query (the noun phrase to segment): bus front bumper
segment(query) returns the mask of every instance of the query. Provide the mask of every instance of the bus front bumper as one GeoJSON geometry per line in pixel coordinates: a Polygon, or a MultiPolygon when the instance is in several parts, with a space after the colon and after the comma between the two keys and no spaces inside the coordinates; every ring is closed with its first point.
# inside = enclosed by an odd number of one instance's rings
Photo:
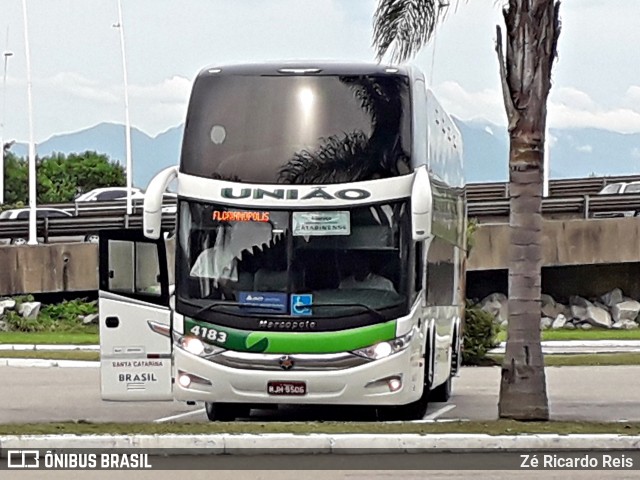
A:
{"type": "Polygon", "coordinates": [[[260,370],[228,367],[192,354],[180,348],[174,348],[173,374],[174,378],[173,391],[175,400],[221,403],[270,404],[332,404],[355,405],[403,405],[417,400],[422,396],[424,373],[424,360],[417,344],[390,356],[353,367],[340,369],[296,370],[295,364],[289,369],[260,370]],[[185,375],[194,381],[186,381],[185,375]],[[293,389],[295,394],[287,393],[293,389]]]}

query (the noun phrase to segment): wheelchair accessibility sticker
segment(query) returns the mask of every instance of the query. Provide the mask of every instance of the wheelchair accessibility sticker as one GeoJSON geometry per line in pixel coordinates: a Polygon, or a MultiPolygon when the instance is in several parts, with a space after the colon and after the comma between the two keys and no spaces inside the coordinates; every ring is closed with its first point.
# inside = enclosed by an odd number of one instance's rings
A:
{"type": "Polygon", "coordinates": [[[295,295],[291,295],[291,315],[300,316],[308,315],[312,315],[312,310],[311,306],[313,302],[313,294],[301,294],[297,295],[293,294],[295,295]]]}

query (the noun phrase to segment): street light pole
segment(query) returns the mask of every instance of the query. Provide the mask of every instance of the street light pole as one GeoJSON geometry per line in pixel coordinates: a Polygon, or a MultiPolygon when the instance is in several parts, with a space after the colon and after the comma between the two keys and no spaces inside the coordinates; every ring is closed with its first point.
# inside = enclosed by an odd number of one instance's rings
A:
{"type": "Polygon", "coordinates": [[[27,79],[28,114],[29,124],[29,155],[28,159],[29,185],[29,208],[30,212],[29,219],[29,234],[28,245],[37,245],[36,216],[36,168],[35,149],[33,125],[32,81],[31,76],[30,49],[29,45],[28,22],[27,7],[26,0],[22,0],[24,24],[25,49],[26,57],[27,79]]]}
{"type": "Polygon", "coordinates": [[[3,78],[2,97],[2,110],[0,120],[0,205],[4,204],[4,161],[5,157],[4,150],[4,127],[6,107],[6,88],[8,64],[8,59],[14,54],[10,51],[6,50],[3,54],[4,60],[3,78]]]}
{"type": "Polygon", "coordinates": [[[117,0],[118,10],[118,23],[114,26],[119,29],[122,58],[124,86],[125,123],[126,160],[126,185],[127,189],[126,204],[126,209],[127,215],[132,215],[132,160],[131,131],[129,111],[128,85],[124,33],[122,9],[121,0],[117,0]]]}

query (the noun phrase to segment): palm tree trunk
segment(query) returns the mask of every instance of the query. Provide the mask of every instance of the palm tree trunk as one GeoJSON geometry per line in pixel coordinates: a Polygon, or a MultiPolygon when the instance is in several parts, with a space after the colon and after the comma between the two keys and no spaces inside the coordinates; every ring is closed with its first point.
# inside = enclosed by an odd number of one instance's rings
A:
{"type": "Polygon", "coordinates": [[[496,49],[498,54],[505,106],[509,122],[510,148],[509,162],[510,180],[510,232],[511,238],[509,252],[509,318],[506,350],[502,368],[499,404],[499,417],[522,420],[548,420],[549,414],[543,354],[541,350],[540,313],[542,250],[542,221],[541,208],[543,177],[543,163],[546,123],[546,104],[551,85],[551,68],[556,55],[557,42],[560,30],[559,19],[559,4],[554,0],[510,0],[503,12],[506,26],[506,59],[503,54],[501,30],[498,26],[496,49]]]}
{"type": "Polygon", "coordinates": [[[509,251],[509,317],[507,345],[502,370],[499,406],[500,417],[512,418],[522,420],[545,420],[549,417],[544,365],[540,339],[540,298],[541,294],[542,234],[541,197],[542,188],[543,142],[524,144],[512,135],[510,151],[510,221],[511,239],[509,251]],[[521,169],[516,166],[525,164],[530,168],[521,169]]]}

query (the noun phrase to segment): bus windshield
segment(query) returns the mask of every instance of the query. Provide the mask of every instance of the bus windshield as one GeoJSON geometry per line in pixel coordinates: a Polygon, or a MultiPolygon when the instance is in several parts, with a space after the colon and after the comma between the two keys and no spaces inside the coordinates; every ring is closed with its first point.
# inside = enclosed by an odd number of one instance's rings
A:
{"type": "Polygon", "coordinates": [[[276,316],[338,317],[347,315],[369,315],[371,322],[389,319],[407,307],[408,210],[406,201],[362,207],[315,211],[250,210],[190,201],[181,201],[180,210],[179,253],[177,291],[178,300],[203,312],[211,305],[210,313],[219,316],[225,313],[243,317],[276,316]]]}
{"type": "Polygon", "coordinates": [[[401,75],[380,75],[261,76],[255,75],[202,76],[196,80],[189,106],[189,118],[185,126],[180,170],[187,174],[236,182],[263,184],[326,184],[359,181],[404,175],[412,171],[409,158],[411,150],[411,115],[408,78],[401,75]]]}

